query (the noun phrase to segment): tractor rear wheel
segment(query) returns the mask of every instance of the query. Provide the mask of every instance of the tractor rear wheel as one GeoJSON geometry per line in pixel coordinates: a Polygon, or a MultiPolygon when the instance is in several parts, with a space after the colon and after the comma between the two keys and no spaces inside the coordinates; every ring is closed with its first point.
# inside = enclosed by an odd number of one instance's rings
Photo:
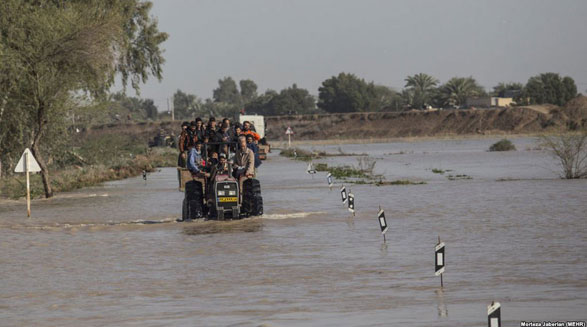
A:
{"type": "Polygon", "coordinates": [[[190,181],[185,184],[185,197],[184,202],[187,202],[187,219],[196,219],[204,217],[203,206],[203,196],[202,183],[195,181],[190,181]]]}
{"type": "Polygon", "coordinates": [[[256,179],[248,179],[243,182],[243,186],[244,190],[243,195],[243,204],[242,202],[243,213],[249,216],[259,216],[263,214],[263,200],[261,194],[261,187],[259,181],[256,179]]]}

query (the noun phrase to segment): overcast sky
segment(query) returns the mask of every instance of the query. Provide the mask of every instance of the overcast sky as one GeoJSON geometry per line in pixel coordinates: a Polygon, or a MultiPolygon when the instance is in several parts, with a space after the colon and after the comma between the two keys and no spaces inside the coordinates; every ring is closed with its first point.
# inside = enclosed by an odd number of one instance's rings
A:
{"type": "Polygon", "coordinates": [[[526,82],[529,77],[542,72],[555,72],[573,77],[581,93],[587,89],[587,0],[542,1],[538,0],[404,0],[363,0],[359,1],[327,0],[154,0],[152,15],[158,18],[160,30],[169,33],[169,38],[163,45],[166,59],[162,81],[151,80],[141,88],[141,96],[154,99],[161,110],[165,109],[165,99],[179,89],[204,98],[210,98],[219,78],[230,76],[237,80],[250,78],[258,84],[260,93],[269,88],[279,90],[295,83],[316,95],[322,81],[341,72],[349,72],[370,81],[401,90],[406,76],[421,72],[432,75],[443,82],[454,76],[472,76],[487,89],[502,81],[526,82]]]}

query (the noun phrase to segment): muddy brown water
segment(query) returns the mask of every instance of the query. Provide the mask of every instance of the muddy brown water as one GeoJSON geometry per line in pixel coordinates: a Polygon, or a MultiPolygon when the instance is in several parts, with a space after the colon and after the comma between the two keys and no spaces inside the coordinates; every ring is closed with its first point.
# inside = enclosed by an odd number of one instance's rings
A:
{"type": "MultiPolygon", "coordinates": [[[[390,180],[407,179],[427,182],[423,185],[399,185],[393,186],[349,185],[356,198],[357,215],[353,219],[341,203],[337,185],[329,192],[324,172],[311,177],[305,172],[307,163],[281,158],[274,152],[259,170],[265,204],[265,217],[227,223],[207,222],[178,223],[182,193],[178,192],[175,170],[170,167],[149,175],[147,182],[138,177],[61,195],[55,199],[33,201],[33,218],[27,219],[23,201],[0,203],[0,326],[422,326],[487,326],[486,307],[493,300],[501,302],[504,326],[519,326],[520,321],[586,320],[587,316],[587,180],[559,180],[556,161],[543,151],[533,150],[536,140],[529,138],[513,139],[519,151],[503,153],[485,152],[494,139],[414,142],[341,146],[344,152],[365,152],[377,160],[375,172],[390,180]],[[446,244],[446,272],[442,291],[439,278],[434,276],[434,246],[439,235],[446,244]],[[387,244],[383,244],[376,215],[379,204],[385,209],[388,222],[387,244]],[[471,179],[448,180],[448,175],[469,175],[471,179]],[[432,173],[433,168],[451,171],[440,174],[432,173]]],[[[315,161],[333,164],[357,164],[356,157],[331,157],[315,161]]],[[[306,148],[337,153],[339,146],[321,146],[306,148]]]]}

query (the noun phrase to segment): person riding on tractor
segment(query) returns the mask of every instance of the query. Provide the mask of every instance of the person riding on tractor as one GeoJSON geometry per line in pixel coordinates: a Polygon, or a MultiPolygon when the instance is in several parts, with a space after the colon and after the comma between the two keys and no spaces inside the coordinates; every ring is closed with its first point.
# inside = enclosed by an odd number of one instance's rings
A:
{"type": "Polygon", "coordinates": [[[254,177],[255,173],[254,158],[254,154],[252,150],[247,147],[247,142],[245,136],[239,136],[239,145],[237,151],[235,155],[235,166],[233,174],[234,177],[240,180],[241,177],[245,177],[250,178],[254,177]]]}

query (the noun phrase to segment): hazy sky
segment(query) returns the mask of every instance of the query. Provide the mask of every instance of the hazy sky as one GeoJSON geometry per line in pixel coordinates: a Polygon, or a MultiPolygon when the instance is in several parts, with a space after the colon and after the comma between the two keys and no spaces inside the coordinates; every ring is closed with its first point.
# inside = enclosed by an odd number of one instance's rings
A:
{"type": "Polygon", "coordinates": [[[543,72],[557,72],[574,78],[581,93],[587,89],[587,0],[560,0],[556,1],[522,0],[407,0],[403,1],[281,0],[154,0],[153,15],[159,19],[159,29],[171,35],[164,44],[165,52],[164,78],[160,83],[153,79],[141,88],[141,96],[154,99],[160,110],[165,109],[165,98],[169,97],[178,89],[206,98],[211,97],[219,78],[230,75],[236,80],[250,78],[258,84],[260,93],[269,88],[279,90],[295,83],[316,95],[322,81],[343,71],[353,73],[369,81],[399,89],[403,88],[405,76],[421,72],[431,74],[443,82],[454,76],[472,76],[487,89],[502,81],[526,82],[530,76],[543,72]]]}

